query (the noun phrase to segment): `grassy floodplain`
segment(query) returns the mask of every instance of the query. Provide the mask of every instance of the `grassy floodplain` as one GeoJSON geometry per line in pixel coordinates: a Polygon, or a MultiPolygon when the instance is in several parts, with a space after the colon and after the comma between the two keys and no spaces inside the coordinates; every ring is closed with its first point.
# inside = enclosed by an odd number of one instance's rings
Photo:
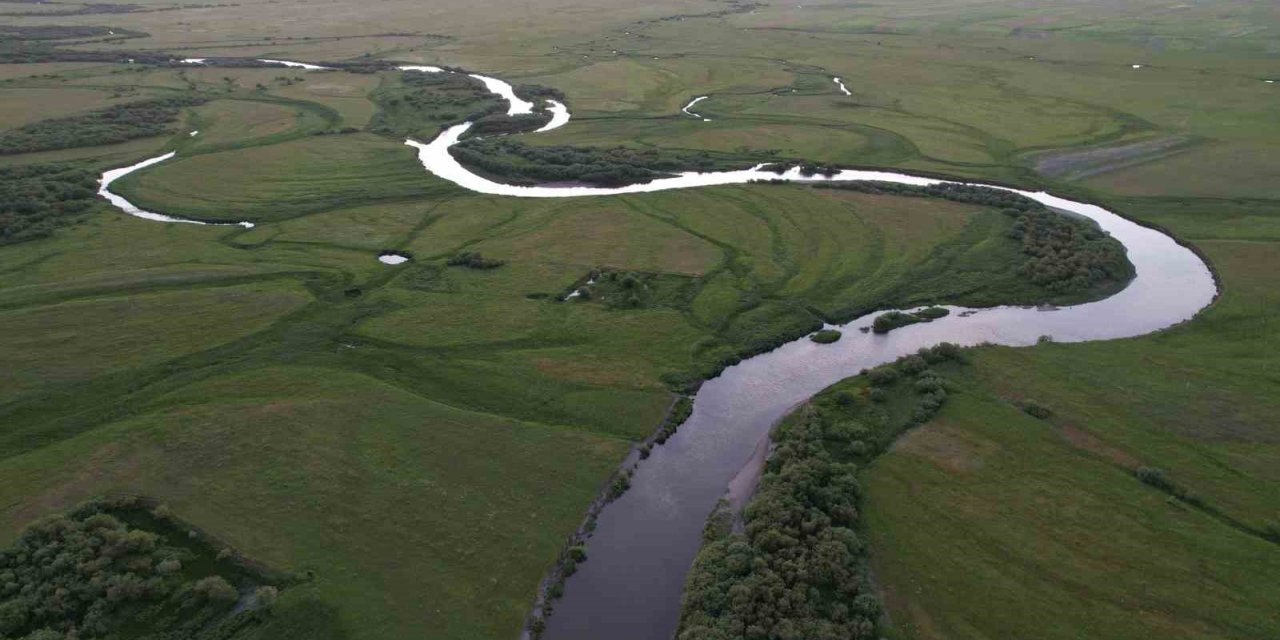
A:
{"type": "MultiPolygon", "coordinates": [[[[179,157],[120,182],[118,190],[148,209],[212,220],[255,220],[254,230],[151,224],[98,206],[44,238],[0,247],[0,542],[10,542],[33,520],[102,494],[145,494],[271,567],[315,576],[282,592],[274,621],[253,631],[260,638],[510,638],[517,633],[539,579],[631,443],[653,431],[672,400],[669,383],[703,376],[726,359],[827,319],[890,304],[1032,302],[1045,296],[1018,280],[1000,212],[958,203],[780,186],[744,186],[604,199],[519,201],[468,194],[425,175],[398,139],[363,130],[377,117],[376,95],[396,89],[397,74],[58,62],[0,65],[0,125],[6,129],[128,102],[199,93],[210,101],[184,110],[166,134],[115,144],[0,156],[5,166],[57,162],[101,171],[176,148],[179,157]],[[555,303],[598,269],[635,274],[652,288],[639,307],[619,309],[600,299],[555,303]],[[507,262],[492,271],[444,265],[462,250],[507,262]],[[377,263],[381,249],[413,254],[400,268],[377,263]]],[[[976,349],[942,412],[862,471],[866,536],[888,614],[886,635],[897,638],[1109,637],[1254,638],[1280,634],[1272,580],[1280,506],[1276,416],[1280,140],[1274,7],[1250,2],[993,5],[965,0],[744,6],[715,1],[474,3],[250,3],[180,8],[143,0],[139,12],[0,18],[15,25],[113,25],[147,35],[59,47],[342,62],[369,58],[457,66],[564,91],[574,121],[524,143],[762,154],[834,164],[893,167],[1053,189],[1161,226],[1204,252],[1221,278],[1222,298],[1198,319],[1162,334],[1112,343],[976,349]],[[1176,499],[1134,478],[1137,467],[1156,468],[1211,510],[1176,499]],[[1016,407],[1030,398],[1053,413],[1038,421],[1016,407]],[[706,122],[678,112],[698,95],[706,122]],[[1047,157],[1063,171],[1037,173],[1047,157]]],[[[45,11],[44,5],[6,3],[4,12],[45,11]]]]}

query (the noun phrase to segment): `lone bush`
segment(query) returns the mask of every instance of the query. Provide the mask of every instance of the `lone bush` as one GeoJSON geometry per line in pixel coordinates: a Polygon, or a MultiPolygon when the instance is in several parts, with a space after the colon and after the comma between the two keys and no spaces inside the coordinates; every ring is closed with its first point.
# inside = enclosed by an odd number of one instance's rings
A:
{"type": "Polygon", "coordinates": [[[220,576],[210,576],[199,580],[192,586],[192,592],[198,596],[213,602],[235,602],[239,596],[235,588],[224,578],[220,576]]]}
{"type": "Polygon", "coordinates": [[[485,270],[497,268],[504,265],[506,261],[484,258],[479,252],[462,252],[448,258],[446,262],[447,266],[461,266],[473,269],[485,270]]]}
{"type": "Polygon", "coordinates": [[[813,342],[821,344],[828,344],[836,342],[842,337],[842,333],[837,330],[821,330],[809,336],[813,342]]]}
{"type": "Polygon", "coordinates": [[[1038,419],[1044,420],[1050,418],[1053,414],[1051,409],[1033,400],[1024,400],[1021,404],[1022,410],[1029,415],[1038,419]]]}

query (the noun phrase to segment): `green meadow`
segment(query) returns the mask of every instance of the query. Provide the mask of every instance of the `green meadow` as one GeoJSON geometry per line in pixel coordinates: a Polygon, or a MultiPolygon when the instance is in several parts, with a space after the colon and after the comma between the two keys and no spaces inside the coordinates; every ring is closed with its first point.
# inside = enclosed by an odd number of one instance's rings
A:
{"type": "MultiPolygon", "coordinates": [[[[1275,354],[1280,343],[1280,118],[1275,7],[1239,0],[1180,5],[1150,1],[998,5],[970,0],[754,5],[706,0],[538,2],[242,3],[199,7],[144,0],[124,13],[0,17],[4,24],[125,27],[145,35],[117,41],[29,40],[0,33],[0,127],[4,131],[144,100],[201,95],[159,133],[117,143],[0,155],[4,167],[57,163],[98,172],[176,150],[177,157],[116,182],[112,189],[147,210],[209,221],[254,221],[255,228],[158,223],[125,216],[102,202],[60,218],[47,236],[0,246],[0,547],[10,546],[30,523],[98,497],[147,496],[262,565],[299,578],[282,588],[272,616],[236,638],[511,638],[519,634],[541,579],[627,452],[660,425],[678,394],[736,359],[876,308],[930,304],[1034,303],[1055,298],[1018,274],[1023,255],[999,209],[950,201],[778,185],[744,185],[615,197],[541,200],[475,195],[425,173],[400,134],[428,135],[457,114],[450,108],[401,109],[406,90],[401,73],[77,61],[21,62],[41,47],[193,56],[450,65],[563,92],[574,119],[564,128],[519,139],[532,146],[617,147],[927,172],[1057,191],[1159,226],[1203,253],[1220,278],[1221,298],[1194,320],[1151,336],[1099,343],[966,350],[969,365],[946,371],[951,394],[943,410],[861,469],[861,528],[884,609],[881,634],[899,640],[1014,638],[1256,638],[1280,635],[1273,576],[1280,561],[1280,375],[1275,354]],[[595,273],[642,283],[634,302],[607,283],[564,302],[595,273]],[[447,263],[466,251],[503,263],[488,270],[447,263]],[[1158,469],[1183,497],[1139,480],[1138,469],[1158,469]],[[413,256],[402,266],[377,262],[381,250],[413,256]],[[679,110],[698,95],[707,122],[679,110]],[[1043,420],[1022,411],[1027,400],[1051,409],[1043,420]]],[[[2,3],[2,13],[46,10],[42,5],[2,3]]]]}

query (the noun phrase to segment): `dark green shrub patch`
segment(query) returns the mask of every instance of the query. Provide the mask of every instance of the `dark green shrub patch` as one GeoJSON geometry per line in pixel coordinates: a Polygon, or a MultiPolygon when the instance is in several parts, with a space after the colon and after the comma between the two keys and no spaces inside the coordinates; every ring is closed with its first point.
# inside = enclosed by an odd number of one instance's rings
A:
{"type": "Polygon", "coordinates": [[[114,36],[110,39],[122,40],[128,38],[147,37],[147,33],[116,27],[93,25],[31,25],[27,26],[11,25],[0,25],[0,42],[15,41],[62,40],[92,38],[104,38],[108,36],[114,36]]]}
{"type": "Polygon", "coordinates": [[[1053,411],[1049,408],[1040,404],[1033,400],[1025,400],[1020,403],[1020,406],[1024,412],[1036,418],[1044,420],[1052,416],[1053,411]]]}
{"type": "Polygon", "coordinates": [[[484,258],[479,252],[461,252],[447,259],[446,264],[449,266],[459,266],[474,269],[485,270],[497,268],[504,265],[505,261],[501,260],[484,258]]]}
{"type": "Polygon", "coordinates": [[[1043,210],[1018,213],[1009,237],[1022,241],[1022,252],[1028,257],[1019,270],[1020,275],[1054,293],[1068,293],[1082,291],[1101,283],[1124,283],[1131,279],[1134,273],[1123,246],[1090,222],[1043,210]]]}
{"type": "Polygon", "coordinates": [[[56,228],[69,224],[89,209],[95,200],[97,185],[96,176],[90,171],[65,165],[41,164],[0,167],[0,245],[48,236],[56,228]]]}
{"type": "Polygon", "coordinates": [[[118,143],[138,138],[168,134],[170,125],[176,121],[182,108],[203,103],[204,99],[197,96],[187,96],[142,101],[117,105],[74,116],[44,120],[0,133],[0,155],[118,143]]]}
{"type": "Polygon", "coordinates": [[[550,112],[538,111],[533,113],[510,116],[504,112],[490,114],[477,119],[472,128],[468,131],[468,135],[502,135],[535,130],[550,121],[551,117],[550,112]]]}
{"type": "Polygon", "coordinates": [[[810,338],[813,342],[821,344],[828,344],[836,342],[842,337],[842,333],[837,330],[821,330],[811,335],[810,338]]]}
{"type": "Polygon", "coordinates": [[[1022,253],[1027,256],[1018,273],[1024,277],[1054,294],[1079,293],[1098,286],[1116,286],[1129,281],[1135,275],[1122,245],[1088,220],[1053,212],[1037,201],[1003,189],[972,185],[948,184],[917,186],[872,181],[819,184],[814,187],[850,190],[871,193],[923,197],[938,197],[950,200],[999,208],[1007,215],[1016,219],[1008,236],[1022,243],[1022,253]]]}
{"type": "Polygon", "coordinates": [[[580,182],[611,186],[643,182],[685,171],[706,171],[741,166],[747,163],[738,157],[717,156],[707,152],[682,152],[624,147],[600,148],[561,146],[531,146],[517,140],[502,138],[470,139],[451,148],[450,152],[463,164],[488,174],[518,182],[540,181],[545,182],[580,182]]]}
{"type": "Polygon", "coordinates": [[[461,73],[431,73],[416,71],[401,72],[398,83],[374,91],[369,98],[379,107],[368,126],[368,130],[378,134],[399,137],[434,137],[441,128],[469,120],[475,120],[491,115],[505,119],[505,101],[488,91],[480,81],[461,73]]]}
{"type": "MultiPolygon", "coordinates": [[[[859,639],[876,638],[881,608],[867,566],[865,546],[858,535],[860,490],[858,468],[883,451],[901,431],[930,419],[946,399],[940,375],[927,368],[918,369],[912,386],[898,385],[880,401],[871,401],[870,374],[845,380],[819,394],[812,401],[783,420],[772,437],[777,446],[767,462],[758,492],[743,512],[743,532],[733,533],[722,506],[717,508],[704,531],[704,544],[687,578],[678,639],[687,640],[754,638],[859,639]]],[[[917,370],[916,362],[954,360],[960,350],[950,345],[929,350],[871,371],[917,370]]]]}
{"type": "Polygon", "coordinates": [[[602,269],[596,269],[570,287],[563,298],[576,291],[578,295],[572,298],[579,301],[594,301],[613,309],[634,309],[662,307],[680,309],[687,309],[692,299],[697,293],[697,283],[695,279],[684,275],[602,269]]]}
{"type": "Polygon", "coordinates": [[[898,328],[912,324],[931,321],[949,315],[949,310],[941,307],[931,307],[911,313],[898,311],[887,312],[875,318],[872,329],[874,333],[884,334],[898,328]]]}
{"type": "MultiPolygon", "coordinates": [[[[664,444],[668,438],[675,434],[678,429],[688,418],[692,414],[693,400],[690,396],[681,396],[676,402],[655,437],[656,444],[664,444]]],[[[642,454],[644,458],[648,456],[642,454]]]]}
{"type": "Polygon", "coordinates": [[[606,500],[611,501],[615,500],[623,495],[631,487],[631,479],[634,473],[634,469],[627,469],[626,471],[616,474],[611,482],[606,495],[606,500]]]}
{"type": "Polygon", "coordinates": [[[817,183],[814,188],[840,189],[868,193],[920,197],[937,197],[959,202],[983,205],[1019,212],[1038,210],[1043,210],[1044,206],[1037,201],[1007,190],[983,186],[948,183],[926,186],[921,186],[875,181],[858,181],[854,182],[817,183]]]}
{"type": "Polygon", "coordinates": [[[141,501],[126,499],[86,504],[66,515],[52,516],[30,526],[10,548],[0,552],[0,638],[127,638],[212,640],[225,638],[264,620],[278,589],[263,582],[274,578],[244,562],[228,549],[215,550],[209,541],[172,518],[163,507],[151,509],[141,501]],[[242,598],[248,605],[237,607],[242,598]]]}
{"type": "Polygon", "coordinates": [[[809,177],[816,175],[822,175],[826,177],[832,177],[840,172],[839,168],[811,163],[804,163],[800,165],[800,172],[802,176],[809,177]]]}
{"type": "Polygon", "coordinates": [[[565,94],[559,89],[542,85],[525,83],[514,86],[514,90],[517,95],[525,99],[531,100],[542,99],[554,99],[563,102],[566,98],[565,94]]]}
{"type": "Polygon", "coordinates": [[[873,322],[873,332],[879,334],[885,334],[894,329],[923,321],[923,319],[913,314],[897,311],[891,311],[877,316],[873,322]]]}

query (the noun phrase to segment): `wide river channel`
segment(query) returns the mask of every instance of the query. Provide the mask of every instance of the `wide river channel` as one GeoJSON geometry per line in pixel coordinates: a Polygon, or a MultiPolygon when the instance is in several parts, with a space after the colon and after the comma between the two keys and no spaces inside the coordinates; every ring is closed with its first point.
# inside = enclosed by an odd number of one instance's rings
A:
{"type": "MultiPolygon", "coordinates": [[[[738,475],[751,476],[770,429],[787,411],[838,380],[944,340],[966,346],[987,342],[1012,346],[1031,346],[1043,335],[1063,343],[1138,337],[1189,319],[1215,299],[1216,286],[1209,268],[1195,253],[1159,231],[1134,223],[1103,208],[1042,193],[1011,190],[1056,209],[1087,217],[1124,244],[1137,275],[1120,293],[1096,302],[1061,308],[1011,307],[972,309],[949,307],[953,314],[930,323],[911,325],[882,336],[861,331],[878,312],[841,325],[843,340],[824,346],[803,338],[737,364],[703,385],[696,396],[691,417],[665,445],[656,447],[634,474],[629,491],[603,509],[588,545],[588,559],[567,582],[563,598],[557,601],[544,637],[553,640],[670,640],[677,626],[683,580],[698,550],[704,520],[738,475]]],[[[872,180],[918,185],[946,182],[893,172],[846,170],[832,177],[802,176],[796,168],[780,176],[760,169],[686,174],[618,188],[505,185],[478,176],[459,164],[448,151],[472,125],[466,123],[449,128],[428,144],[411,140],[426,171],[474,192],[515,197],[597,197],[675,189],[698,188],[780,178],[797,182],[872,180]]],[[[173,156],[168,155],[104,174],[103,195],[127,213],[153,220],[181,223],[185,220],[141,210],[106,189],[111,180],[173,156]]],[[[508,84],[484,76],[485,86],[511,100],[511,113],[528,113],[534,105],[515,98],[508,84]]],[[[569,121],[568,109],[558,103],[548,105],[555,128],[569,121]]],[[[444,72],[434,67],[415,67],[423,72],[444,72]]]]}

